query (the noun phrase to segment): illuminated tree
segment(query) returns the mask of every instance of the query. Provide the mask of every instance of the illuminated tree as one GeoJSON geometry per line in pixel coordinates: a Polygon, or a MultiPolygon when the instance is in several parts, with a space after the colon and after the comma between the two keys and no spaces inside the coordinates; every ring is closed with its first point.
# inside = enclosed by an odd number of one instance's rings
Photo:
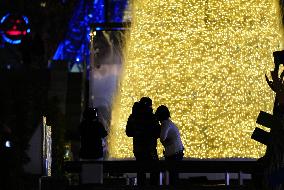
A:
{"type": "Polygon", "coordinates": [[[260,110],[271,112],[273,104],[273,94],[265,83],[264,74],[273,67],[272,51],[281,49],[283,45],[281,19],[278,2],[271,0],[264,1],[260,0],[209,0],[205,1],[197,0],[162,0],[158,1],[144,0],[135,2],[133,9],[133,21],[127,46],[125,68],[121,83],[121,96],[118,104],[121,108],[113,122],[110,140],[110,157],[122,158],[132,156],[132,140],[125,135],[125,126],[133,104],[143,96],[148,96],[153,99],[154,109],[163,103],[168,106],[172,114],[172,119],[179,127],[186,150],[185,155],[189,157],[208,158],[233,157],[251,157],[255,158],[261,156],[266,148],[250,139],[251,133],[256,126],[255,121],[260,110]]]}

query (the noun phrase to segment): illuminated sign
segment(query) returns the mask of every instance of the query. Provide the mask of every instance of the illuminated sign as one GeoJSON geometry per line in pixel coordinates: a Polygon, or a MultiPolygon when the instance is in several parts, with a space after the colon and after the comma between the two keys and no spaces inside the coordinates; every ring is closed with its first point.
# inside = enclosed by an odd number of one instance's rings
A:
{"type": "Polygon", "coordinates": [[[10,14],[6,14],[6,15],[2,17],[0,21],[2,32],[2,37],[5,42],[13,44],[20,44],[23,37],[23,36],[28,35],[26,34],[30,32],[29,23],[29,21],[27,17],[22,15],[10,14]]]}

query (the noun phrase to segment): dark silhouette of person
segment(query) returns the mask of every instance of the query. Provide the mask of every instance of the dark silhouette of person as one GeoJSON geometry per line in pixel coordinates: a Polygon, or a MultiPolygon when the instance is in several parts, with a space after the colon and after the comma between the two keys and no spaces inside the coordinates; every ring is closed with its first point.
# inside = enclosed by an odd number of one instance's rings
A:
{"type": "Polygon", "coordinates": [[[266,150],[265,155],[257,160],[262,166],[263,170],[252,175],[252,179],[254,182],[256,189],[278,189],[283,183],[283,179],[284,179],[283,175],[284,171],[283,167],[284,163],[284,145],[283,141],[284,133],[284,88],[284,80],[283,82],[284,74],[283,70],[279,77],[279,68],[281,64],[284,64],[284,50],[278,51],[273,52],[274,62],[275,66],[273,71],[271,71],[272,80],[271,82],[265,74],[266,80],[269,86],[275,93],[275,97],[273,111],[273,116],[281,121],[281,125],[276,125],[271,128],[269,135],[269,139],[266,150]]]}
{"type": "MultiPolygon", "coordinates": [[[[172,122],[170,118],[170,114],[169,110],[166,106],[162,105],[157,108],[157,109],[155,114],[157,118],[161,123],[161,127],[160,140],[163,145],[165,149],[164,152],[165,160],[170,161],[179,161],[183,159],[184,153],[183,154],[184,147],[181,140],[179,130],[176,125],[172,122]]],[[[169,184],[172,185],[176,185],[176,183],[178,179],[178,174],[174,170],[170,170],[169,173],[169,184]]]]}
{"type": "Polygon", "coordinates": [[[275,66],[273,71],[271,71],[272,81],[269,81],[268,77],[265,74],[266,80],[271,89],[276,93],[273,110],[273,115],[277,116],[278,117],[283,117],[284,115],[284,82],[283,80],[284,76],[284,72],[283,70],[279,77],[279,74],[278,76],[279,70],[279,68],[281,64],[284,64],[284,49],[283,51],[279,51],[273,52],[275,66]]]}
{"type": "Polygon", "coordinates": [[[103,151],[102,138],[106,137],[107,136],[107,132],[104,127],[102,123],[99,121],[97,109],[95,108],[88,108],[84,111],[83,116],[83,120],[80,124],[79,128],[81,141],[80,156],[81,159],[98,159],[103,158],[103,151]]]}
{"type": "MultiPolygon", "coordinates": [[[[142,97],[139,102],[135,102],[132,109],[132,112],[128,119],[126,129],[126,133],[128,137],[133,137],[133,152],[136,159],[138,161],[141,163],[148,164],[151,162],[159,160],[156,147],[157,147],[157,139],[159,138],[160,130],[160,126],[158,121],[153,113],[152,104],[152,100],[148,97],[142,97]]],[[[146,183],[146,174],[143,172],[137,172],[137,184],[140,186],[144,186],[146,183]]],[[[159,185],[159,172],[151,172],[150,175],[150,185],[159,185]]]]}

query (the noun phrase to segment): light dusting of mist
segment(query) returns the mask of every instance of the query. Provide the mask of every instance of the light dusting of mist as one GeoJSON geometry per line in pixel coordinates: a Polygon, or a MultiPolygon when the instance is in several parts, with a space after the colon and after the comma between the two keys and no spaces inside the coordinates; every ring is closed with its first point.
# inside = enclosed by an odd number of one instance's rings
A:
{"type": "Polygon", "coordinates": [[[108,131],[110,127],[111,115],[113,101],[116,95],[118,88],[119,79],[121,74],[122,64],[122,57],[121,53],[122,49],[121,37],[121,32],[119,31],[105,32],[107,31],[101,31],[96,35],[94,42],[95,55],[94,59],[94,63],[92,63],[90,74],[89,97],[89,105],[93,107],[97,107],[99,111],[99,116],[108,131]]]}

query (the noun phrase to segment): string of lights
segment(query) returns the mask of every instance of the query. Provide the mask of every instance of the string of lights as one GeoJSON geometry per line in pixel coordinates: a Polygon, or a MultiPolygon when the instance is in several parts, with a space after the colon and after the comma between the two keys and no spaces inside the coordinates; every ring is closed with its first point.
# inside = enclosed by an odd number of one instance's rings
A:
{"type": "MultiPolygon", "coordinates": [[[[114,113],[109,140],[110,158],[122,158],[133,157],[132,148],[132,139],[125,136],[125,126],[133,104],[143,96],[149,96],[153,101],[154,109],[163,104],[168,106],[171,112],[172,119],[180,129],[182,140],[185,146],[185,156],[197,158],[257,158],[263,155],[266,147],[250,139],[253,130],[256,126],[256,118],[260,110],[272,113],[274,95],[265,82],[264,75],[274,68],[272,52],[283,48],[283,34],[281,20],[280,8],[276,0],[209,0],[205,1],[197,0],[162,0],[156,1],[144,0],[133,3],[132,25],[126,47],[124,73],[122,78],[119,99],[117,104],[120,108],[119,112],[114,113]]],[[[162,156],[162,148],[159,144],[159,155],[162,156]]]]}
{"type": "Polygon", "coordinates": [[[113,0],[109,1],[110,8],[106,11],[106,5],[104,0],[95,0],[89,1],[79,0],[74,12],[73,16],[69,23],[69,30],[65,38],[59,45],[53,57],[53,60],[64,60],[69,61],[73,63],[80,64],[85,61],[89,64],[88,56],[90,56],[89,49],[89,44],[90,40],[89,35],[91,31],[91,25],[101,23],[115,22],[119,23],[124,21],[123,15],[124,11],[128,4],[128,0],[113,0]],[[110,18],[104,18],[107,14],[110,18]]]}

